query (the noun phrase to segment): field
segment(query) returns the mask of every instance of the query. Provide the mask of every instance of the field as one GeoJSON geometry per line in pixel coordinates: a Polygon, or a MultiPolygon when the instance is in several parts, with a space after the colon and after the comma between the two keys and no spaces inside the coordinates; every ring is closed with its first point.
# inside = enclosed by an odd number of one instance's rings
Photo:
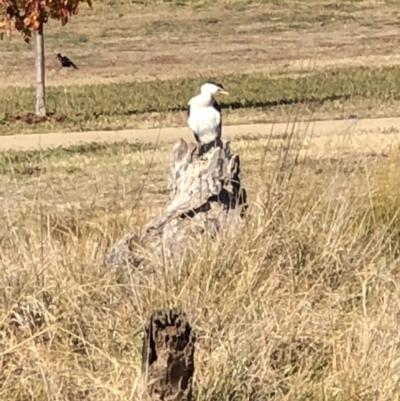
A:
{"type": "Polygon", "coordinates": [[[398,26],[400,12],[395,1],[284,0],[215,2],[201,1],[150,2],[114,1],[100,1],[92,11],[82,5],[78,16],[62,29],[56,21],[46,27],[47,111],[56,113],[54,117],[43,123],[35,123],[25,115],[33,110],[33,51],[16,33],[12,40],[1,41],[0,88],[0,134],[64,131],[110,130],[132,128],[159,128],[185,125],[185,109],[187,101],[198,89],[200,83],[209,78],[223,82],[232,95],[223,100],[225,124],[287,121],[287,115],[300,112],[301,119],[328,119],[333,118],[398,116],[399,104],[398,88],[400,80],[399,56],[396,51],[399,43],[398,26]],[[79,66],[79,70],[60,70],[55,55],[58,51],[67,55],[79,66]]]}
{"type": "Polygon", "coordinates": [[[154,309],[178,306],[184,309],[197,333],[194,400],[205,401],[391,401],[400,399],[399,381],[400,345],[398,322],[400,307],[399,283],[400,197],[399,149],[400,105],[399,29],[400,9],[395,1],[275,0],[260,2],[239,0],[150,2],[103,0],[90,11],[83,5],[78,16],[63,29],[53,20],[46,29],[48,108],[56,117],[37,123],[27,114],[33,111],[33,54],[17,35],[0,43],[0,202],[2,206],[0,234],[0,399],[9,401],[46,400],[135,400],[140,372],[142,326],[154,309]],[[242,178],[249,197],[248,213],[241,232],[223,232],[212,242],[206,238],[188,251],[181,263],[160,265],[161,284],[139,281],[135,271],[122,274],[103,265],[104,254],[125,232],[136,232],[165,206],[168,196],[167,179],[172,142],[179,137],[192,140],[186,125],[186,102],[209,77],[222,82],[231,94],[222,103],[226,136],[241,159],[242,178]],[[61,50],[80,67],[79,71],[59,70],[54,54],[61,50]]]}

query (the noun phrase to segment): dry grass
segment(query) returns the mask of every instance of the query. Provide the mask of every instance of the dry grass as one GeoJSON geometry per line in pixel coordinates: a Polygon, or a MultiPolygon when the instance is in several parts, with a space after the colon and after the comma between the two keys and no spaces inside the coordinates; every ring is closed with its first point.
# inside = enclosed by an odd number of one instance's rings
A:
{"type": "Polygon", "coordinates": [[[82,6],[81,13],[63,28],[53,20],[46,28],[48,110],[67,114],[66,121],[29,124],[22,122],[7,123],[6,114],[19,115],[33,110],[33,51],[17,36],[0,43],[0,85],[5,89],[0,92],[0,134],[81,130],[106,130],[184,125],[186,118],[182,108],[198,88],[199,83],[212,77],[232,86],[232,97],[226,101],[226,123],[235,124],[281,120],[286,121],[286,116],[296,112],[298,101],[306,105],[306,112],[320,118],[345,118],[355,114],[359,117],[392,115],[398,111],[398,85],[381,91],[377,99],[375,89],[385,82],[391,67],[398,64],[398,31],[399,13],[395,2],[342,0],[264,1],[207,1],[137,2],[108,0],[97,3],[92,11],[82,6]],[[59,66],[54,54],[61,51],[72,58],[80,67],[79,71],[58,70],[59,66]],[[350,84],[354,81],[356,92],[363,85],[362,93],[347,97],[348,91],[343,86],[343,80],[350,84]],[[368,81],[364,68],[368,64],[376,81],[368,81]],[[310,76],[314,73],[317,77],[309,90],[310,76]],[[379,100],[383,108],[371,107],[379,100]],[[172,99],[167,99],[168,89],[172,89],[172,99]],[[339,98],[330,98],[331,93],[339,94],[339,98]],[[328,96],[320,98],[323,91],[328,96]],[[384,65],[388,70],[379,70],[384,65]]]}
{"type": "MultiPolygon", "coordinates": [[[[241,157],[244,183],[251,203],[242,232],[223,232],[213,243],[205,237],[200,245],[193,244],[180,264],[159,266],[161,282],[138,282],[137,273],[108,270],[103,263],[103,254],[114,241],[128,231],[137,231],[166,202],[166,182],[170,146],[155,148],[145,144],[88,145],[40,152],[8,152],[0,155],[0,202],[3,206],[0,235],[0,398],[8,401],[81,400],[133,400],[140,371],[141,333],[143,322],[155,308],[182,306],[197,332],[195,398],[200,401],[245,400],[306,401],[390,401],[400,399],[398,367],[400,355],[397,321],[400,302],[398,293],[400,220],[398,150],[395,131],[375,136],[306,139],[291,132],[281,138],[243,137],[232,144],[241,157]]],[[[276,121],[298,113],[340,117],[397,114],[399,68],[379,66],[393,64],[393,58],[380,59],[393,52],[397,45],[398,8],[396,2],[356,1],[237,1],[221,3],[179,1],[167,3],[100,2],[92,14],[82,9],[82,15],[64,29],[50,23],[47,34],[48,55],[61,48],[82,67],[78,73],[52,71],[56,63],[49,57],[49,106],[71,114],[64,124],[30,126],[6,123],[5,112],[22,113],[30,109],[31,95],[27,89],[7,89],[0,92],[0,133],[18,132],[148,126],[181,124],[184,103],[201,79],[187,79],[198,66],[201,76],[225,77],[234,91],[223,107],[227,122],[276,121]],[[377,68],[346,68],[351,64],[373,59],[377,68]],[[316,71],[302,62],[313,58],[319,61],[316,71]],[[173,105],[166,97],[167,88],[175,90],[173,105]],[[337,63],[346,69],[323,69],[337,63]],[[245,85],[238,79],[247,72],[245,85]],[[197,36],[201,32],[204,46],[197,36]]],[[[0,82],[25,88],[29,83],[31,52],[16,39],[1,43],[0,82]]]]}
{"type": "MultiPolygon", "coordinates": [[[[59,85],[68,86],[161,78],[187,77],[197,74],[245,72],[250,73],[293,66],[296,71],[300,64],[306,66],[313,60],[317,60],[320,67],[333,61],[372,56],[379,57],[397,54],[398,38],[396,27],[399,19],[399,13],[395,2],[370,0],[366,1],[351,0],[253,1],[234,0],[213,2],[200,0],[188,1],[151,1],[141,2],[105,0],[95,3],[93,11],[82,5],[79,15],[63,28],[55,20],[46,26],[46,42],[48,77],[48,86],[59,85]],[[66,52],[80,67],[80,71],[57,71],[59,65],[54,56],[59,51],[66,52]]],[[[16,35],[13,39],[0,42],[2,57],[0,64],[0,86],[30,86],[33,80],[32,70],[33,62],[33,50],[16,35]]]]}
{"type": "Polygon", "coordinates": [[[9,168],[3,171],[1,199],[6,211],[1,229],[0,282],[0,334],[0,396],[7,400],[126,400],[134,398],[140,363],[141,327],[154,308],[181,306],[197,331],[195,394],[196,400],[352,400],[391,401],[399,398],[398,379],[399,344],[397,318],[399,308],[398,263],[399,202],[397,198],[400,176],[397,168],[399,151],[394,147],[367,154],[349,140],[327,158],[327,142],[305,145],[301,134],[289,134],[283,138],[244,138],[233,143],[233,148],[241,155],[244,183],[249,192],[250,208],[242,233],[224,232],[214,243],[204,239],[201,248],[193,246],[180,264],[160,266],[161,283],[137,284],[135,272],[122,282],[118,272],[107,270],[102,263],[103,254],[111,243],[128,230],[136,231],[166,199],[165,189],[170,145],[157,150],[124,147],[72,153],[59,151],[45,157],[29,156],[29,164],[23,156],[7,155],[14,166],[46,168],[34,176],[19,175],[9,168]]]}

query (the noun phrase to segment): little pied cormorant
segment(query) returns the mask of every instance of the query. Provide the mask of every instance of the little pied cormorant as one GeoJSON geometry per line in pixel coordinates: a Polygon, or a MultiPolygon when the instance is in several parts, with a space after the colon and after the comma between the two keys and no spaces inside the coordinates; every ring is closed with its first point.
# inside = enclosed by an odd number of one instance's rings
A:
{"type": "Polygon", "coordinates": [[[221,84],[211,83],[206,83],[201,86],[200,94],[191,98],[188,104],[187,115],[188,113],[188,124],[194,135],[197,142],[201,145],[219,145],[220,143],[222,123],[221,108],[212,95],[219,93],[227,95],[229,94],[221,84]]]}

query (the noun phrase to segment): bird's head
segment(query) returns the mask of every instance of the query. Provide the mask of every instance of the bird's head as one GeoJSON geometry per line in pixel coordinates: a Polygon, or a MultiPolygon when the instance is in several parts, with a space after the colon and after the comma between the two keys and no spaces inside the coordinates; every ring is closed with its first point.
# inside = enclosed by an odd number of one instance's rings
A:
{"type": "Polygon", "coordinates": [[[61,58],[62,57],[60,53],[56,54],[57,59],[58,58],[61,58]]]}
{"type": "Polygon", "coordinates": [[[222,85],[223,84],[211,83],[206,83],[201,86],[201,93],[205,93],[213,95],[218,94],[222,94],[229,95],[229,94],[224,88],[222,85]]]}

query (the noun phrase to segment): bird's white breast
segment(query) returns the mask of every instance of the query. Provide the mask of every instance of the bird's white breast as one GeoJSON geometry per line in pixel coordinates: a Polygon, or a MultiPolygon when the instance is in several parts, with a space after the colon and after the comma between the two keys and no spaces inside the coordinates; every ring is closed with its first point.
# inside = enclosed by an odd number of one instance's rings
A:
{"type": "Polygon", "coordinates": [[[198,135],[200,142],[207,143],[211,142],[217,138],[221,135],[219,126],[221,121],[221,116],[219,112],[215,108],[210,105],[205,106],[196,104],[196,101],[192,101],[190,104],[190,115],[188,119],[188,124],[192,131],[198,135]]]}

